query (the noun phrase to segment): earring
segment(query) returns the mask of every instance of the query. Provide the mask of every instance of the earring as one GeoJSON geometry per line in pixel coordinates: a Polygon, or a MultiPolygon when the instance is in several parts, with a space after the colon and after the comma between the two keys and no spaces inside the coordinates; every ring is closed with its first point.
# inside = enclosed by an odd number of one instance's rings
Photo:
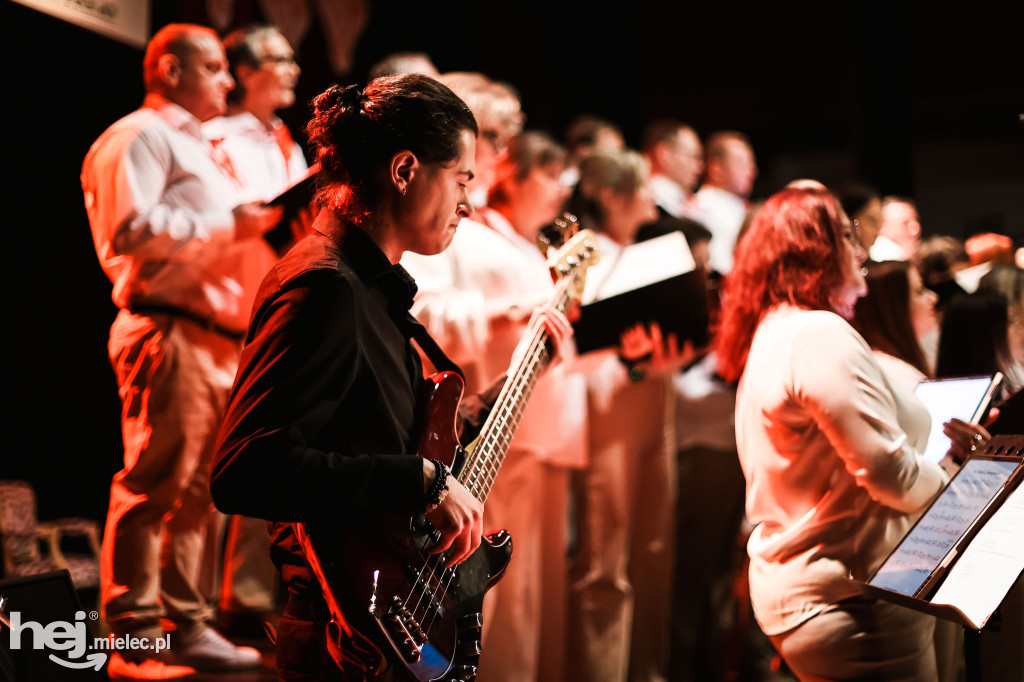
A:
{"type": "Polygon", "coordinates": [[[401,196],[406,196],[407,188],[408,187],[406,187],[401,190],[401,196]]]}

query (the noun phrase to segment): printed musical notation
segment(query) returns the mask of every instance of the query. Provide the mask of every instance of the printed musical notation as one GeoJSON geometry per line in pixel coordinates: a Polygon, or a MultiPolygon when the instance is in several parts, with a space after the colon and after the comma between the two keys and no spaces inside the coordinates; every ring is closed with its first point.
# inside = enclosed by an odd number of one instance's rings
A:
{"type": "Polygon", "coordinates": [[[971,622],[976,629],[983,627],[1024,569],[1024,484],[1013,492],[981,530],[952,569],[932,599],[932,603],[955,605],[971,622]]]}
{"type": "Polygon", "coordinates": [[[870,584],[912,597],[956,545],[1014,471],[1016,462],[973,459],[968,461],[916,525],[871,579],[870,584]]]}

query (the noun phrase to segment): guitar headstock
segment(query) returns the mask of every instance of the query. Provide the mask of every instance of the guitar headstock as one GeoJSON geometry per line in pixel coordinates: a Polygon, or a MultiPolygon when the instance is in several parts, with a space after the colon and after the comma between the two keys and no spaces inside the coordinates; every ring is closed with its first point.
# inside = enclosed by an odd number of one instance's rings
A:
{"type": "Polygon", "coordinates": [[[572,298],[578,301],[582,295],[584,287],[587,268],[599,262],[600,252],[595,234],[590,229],[575,232],[549,259],[548,263],[553,277],[556,281],[567,280],[570,294],[572,298]]]}
{"type": "Polygon", "coordinates": [[[577,217],[569,212],[564,212],[561,216],[549,224],[542,227],[537,236],[536,243],[542,254],[547,258],[552,250],[557,250],[562,246],[579,231],[579,223],[577,217]]]}

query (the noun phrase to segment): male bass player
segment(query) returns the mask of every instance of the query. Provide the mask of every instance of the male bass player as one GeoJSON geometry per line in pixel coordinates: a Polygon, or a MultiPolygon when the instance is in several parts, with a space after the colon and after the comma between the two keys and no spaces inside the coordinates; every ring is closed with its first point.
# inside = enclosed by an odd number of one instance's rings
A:
{"type": "MultiPolygon", "coordinates": [[[[334,520],[338,526],[424,512],[439,534],[433,553],[447,551],[448,565],[462,563],[481,542],[483,505],[440,462],[416,456],[417,393],[424,384],[421,361],[410,340],[414,338],[437,366],[440,353],[408,312],[416,285],[397,263],[405,251],[434,255],[447,248],[460,220],[473,210],[465,186],[473,176],[477,125],[470,110],[447,87],[420,74],[377,78],[364,89],[332,87],[316,98],[308,135],[321,165],[320,211],[312,235],[296,246],[266,277],[257,299],[240,366],[220,434],[211,488],[215,502],[223,510],[276,521],[271,552],[289,588],[289,599],[278,633],[278,669],[284,679],[376,679],[380,674],[338,667],[326,652],[327,606],[291,524],[334,520]]],[[[546,307],[535,315],[557,348],[571,336],[569,324],[560,313],[546,307]]]]}

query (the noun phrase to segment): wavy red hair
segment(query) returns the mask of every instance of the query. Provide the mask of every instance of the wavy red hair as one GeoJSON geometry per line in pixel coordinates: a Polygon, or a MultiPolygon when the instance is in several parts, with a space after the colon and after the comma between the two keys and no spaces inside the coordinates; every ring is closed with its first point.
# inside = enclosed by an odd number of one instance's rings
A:
{"type": "Polygon", "coordinates": [[[813,188],[803,189],[787,188],[769,198],[754,218],[750,227],[737,246],[733,270],[724,278],[721,310],[715,344],[720,374],[728,381],[737,381],[744,370],[754,332],[764,315],[778,304],[787,303],[808,309],[831,310],[830,296],[839,289],[845,278],[846,247],[844,243],[845,215],[835,197],[826,190],[813,188]]]}

